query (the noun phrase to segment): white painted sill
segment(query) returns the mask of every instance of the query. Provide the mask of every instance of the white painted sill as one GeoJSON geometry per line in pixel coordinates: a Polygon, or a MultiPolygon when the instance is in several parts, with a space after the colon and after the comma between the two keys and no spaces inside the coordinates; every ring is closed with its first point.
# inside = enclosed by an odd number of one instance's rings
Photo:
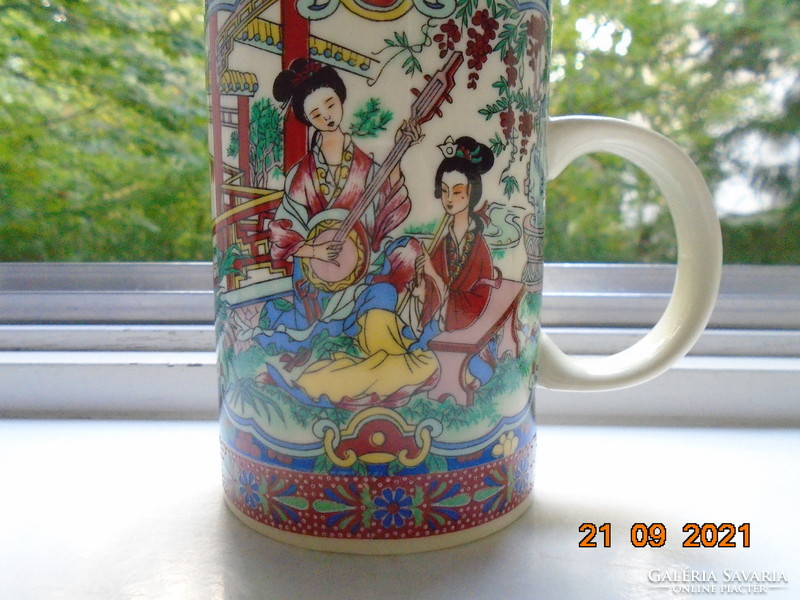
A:
{"type": "MultiPolygon", "coordinates": [[[[214,349],[212,275],[209,263],[142,263],[26,264],[0,263],[0,417],[64,417],[215,418],[218,405],[214,349]]],[[[538,389],[536,401],[537,418],[544,424],[618,424],[800,427],[800,267],[725,266],[720,297],[709,327],[690,355],[665,375],[637,388],[605,393],[569,393],[538,389]]],[[[674,267],[663,265],[587,265],[547,264],[542,322],[555,341],[567,352],[584,355],[613,353],[631,344],[656,322],[667,302],[674,280],[674,267]]]]}
{"type": "Polygon", "coordinates": [[[240,523],[223,505],[216,424],[210,422],[34,421],[0,421],[0,473],[9,490],[0,497],[0,578],[4,600],[121,600],[125,599],[238,600],[297,600],[337,598],[352,600],[476,600],[500,598],[585,600],[654,599],[687,600],[796,600],[800,594],[800,525],[795,507],[800,489],[800,430],[660,429],[540,426],[532,507],[519,520],[492,536],[457,548],[401,557],[336,555],[293,548],[257,534],[240,523]],[[647,578],[653,570],[659,573],[713,573],[721,585],[725,572],[783,572],[789,583],[779,583],[767,594],[678,594],[647,578]],[[737,535],[735,548],[683,548],[683,523],[751,523],[752,546],[745,548],[737,535]],[[664,548],[636,548],[629,542],[632,524],[662,522],[669,533],[664,548]],[[581,548],[579,526],[584,522],[611,523],[611,547],[581,548]]]}

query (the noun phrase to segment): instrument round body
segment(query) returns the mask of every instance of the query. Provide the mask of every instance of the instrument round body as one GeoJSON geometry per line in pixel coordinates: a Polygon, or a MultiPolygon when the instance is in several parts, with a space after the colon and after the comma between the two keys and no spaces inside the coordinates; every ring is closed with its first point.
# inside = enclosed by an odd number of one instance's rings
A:
{"type": "MultiPolygon", "coordinates": [[[[315,258],[303,258],[301,263],[304,275],[314,287],[327,292],[335,292],[340,291],[358,282],[366,273],[369,262],[369,246],[366,233],[362,225],[358,222],[343,240],[341,250],[334,261],[327,261],[315,258]]],[[[307,243],[317,245],[338,240],[340,233],[341,220],[331,218],[323,220],[311,229],[307,238],[307,243]]]]}

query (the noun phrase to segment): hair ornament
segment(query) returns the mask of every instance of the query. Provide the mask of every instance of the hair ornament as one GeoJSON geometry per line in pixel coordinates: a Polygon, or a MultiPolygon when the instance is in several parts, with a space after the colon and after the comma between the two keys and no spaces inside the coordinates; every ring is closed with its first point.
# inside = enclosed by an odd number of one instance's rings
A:
{"type": "Polygon", "coordinates": [[[445,142],[437,146],[440,150],[445,158],[451,158],[455,157],[457,152],[458,148],[452,136],[448,136],[445,141],[445,142]]]}
{"type": "Polygon", "coordinates": [[[476,155],[472,157],[472,151],[464,146],[459,146],[456,152],[456,156],[464,159],[472,163],[477,164],[481,162],[480,149],[476,149],[476,155]]]}
{"type": "Polygon", "coordinates": [[[479,164],[481,161],[480,148],[476,148],[473,156],[473,151],[463,145],[458,145],[452,137],[453,136],[448,136],[443,144],[438,146],[445,158],[461,158],[474,164],[479,164]]]}
{"type": "Polygon", "coordinates": [[[308,60],[299,71],[295,72],[292,77],[292,83],[295,87],[303,83],[307,79],[315,74],[322,68],[322,64],[312,60],[308,60]]]}

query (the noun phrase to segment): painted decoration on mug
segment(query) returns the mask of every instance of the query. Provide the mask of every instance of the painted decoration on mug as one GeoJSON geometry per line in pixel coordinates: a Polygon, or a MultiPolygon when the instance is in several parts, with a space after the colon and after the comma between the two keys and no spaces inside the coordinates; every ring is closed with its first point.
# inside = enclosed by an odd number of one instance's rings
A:
{"type": "MultiPolygon", "coordinates": [[[[271,525],[304,511],[315,511],[338,523],[358,524],[358,535],[372,539],[376,528],[390,529],[408,516],[417,528],[440,518],[417,515],[415,501],[432,494],[427,511],[441,501],[445,515],[478,511],[495,497],[480,486],[533,460],[535,437],[532,406],[541,289],[544,198],[544,130],[546,121],[549,3],[539,0],[374,1],[340,0],[241,0],[207,3],[215,257],[216,305],[223,452],[229,501],[252,518],[271,525]],[[369,496],[370,518],[332,509],[369,496]],[[475,489],[448,491],[451,471],[475,480],[475,489]],[[363,478],[392,477],[397,490],[371,488],[363,478]],[[313,475],[331,493],[312,497],[304,486],[313,475]]],[[[503,511],[519,504],[528,492],[528,483],[509,496],[503,511]]]]}

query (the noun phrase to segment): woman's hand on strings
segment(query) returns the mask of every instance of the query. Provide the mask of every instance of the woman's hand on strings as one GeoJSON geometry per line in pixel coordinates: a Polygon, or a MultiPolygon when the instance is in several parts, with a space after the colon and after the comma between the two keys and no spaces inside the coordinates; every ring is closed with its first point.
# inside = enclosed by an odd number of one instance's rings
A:
{"type": "Polygon", "coordinates": [[[425,301],[426,291],[426,283],[424,277],[417,277],[408,283],[407,287],[408,293],[410,293],[413,297],[417,298],[421,301],[425,301]]]}
{"type": "Polygon", "coordinates": [[[342,248],[342,242],[332,241],[319,244],[313,246],[313,254],[314,258],[340,266],[337,260],[342,248]]]}
{"type": "Polygon", "coordinates": [[[408,120],[404,120],[398,129],[395,138],[395,142],[400,141],[401,137],[405,135],[409,140],[411,146],[418,144],[424,139],[425,135],[421,130],[421,126],[415,121],[409,122],[408,120]]]}
{"type": "Polygon", "coordinates": [[[423,245],[422,249],[422,253],[416,258],[415,265],[418,279],[423,274],[433,278],[437,278],[438,274],[435,269],[431,258],[426,248],[423,245]]]}

